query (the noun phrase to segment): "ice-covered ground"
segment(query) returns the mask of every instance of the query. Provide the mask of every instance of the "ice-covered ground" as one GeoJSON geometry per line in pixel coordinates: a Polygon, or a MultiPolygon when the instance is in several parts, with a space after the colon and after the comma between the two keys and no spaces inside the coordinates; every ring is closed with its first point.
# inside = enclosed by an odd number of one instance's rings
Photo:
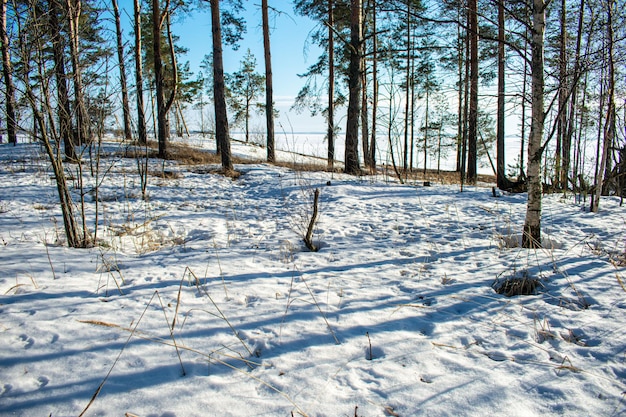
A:
{"type": "MultiPolygon", "coordinates": [[[[626,274],[625,269],[626,209],[614,198],[603,198],[599,214],[590,213],[572,196],[545,196],[543,226],[545,250],[525,250],[517,246],[525,214],[525,195],[492,196],[490,187],[431,186],[401,185],[386,177],[355,177],[319,172],[297,172],[264,164],[236,166],[244,174],[236,181],[209,172],[208,167],[186,167],[167,162],[168,170],[179,173],[168,178],[149,177],[149,202],[142,201],[135,161],[114,156],[103,159],[98,208],[98,245],[88,250],[64,247],[63,225],[49,168],[37,145],[0,145],[0,416],[173,416],[524,416],[625,416],[626,410],[626,274]],[[493,282],[523,277],[540,281],[538,295],[507,297],[494,292],[493,282]],[[321,251],[307,251],[301,239],[311,214],[313,189],[320,188],[319,220],[313,236],[321,251]]],[[[93,193],[88,193],[88,227],[93,234],[96,210],[93,193]]],[[[249,154],[248,148],[236,143],[234,153],[249,154]]],[[[94,182],[87,168],[86,187],[94,182]]]]}

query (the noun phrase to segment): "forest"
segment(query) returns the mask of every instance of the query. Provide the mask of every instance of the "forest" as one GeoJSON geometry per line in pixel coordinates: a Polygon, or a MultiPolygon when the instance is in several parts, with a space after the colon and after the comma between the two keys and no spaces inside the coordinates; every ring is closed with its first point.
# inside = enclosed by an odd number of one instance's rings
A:
{"type": "Polygon", "coordinates": [[[300,0],[275,2],[154,0],[3,0],[0,13],[2,65],[0,128],[0,334],[0,415],[124,415],[128,416],[259,415],[397,416],[432,415],[626,415],[625,291],[626,233],[623,199],[626,192],[626,11],[617,0],[300,0]],[[310,140],[302,135],[279,131],[272,67],[289,65],[271,60],[275,17],[286,13],[310,19],[313,29],[306,38],[320,52],[303,74],[290,110],[324,118],[324,157],[298,153],[280,144],[310,140]],[[196,15],[208,16],[204,59],[194,74],[175,28],[196,15]],[[264,55],[257,60],[244,41],[247,30],[259,26],[264,55]],[[244,49],[238,71],[225,72],[224,57],[244,49]],[[260,21],[248,21],[251,7],[260,21]],[[494,175],[478,175],[482,165],[494,175]]]}
{"type": "MultiPolygon", "coordinates": [[[[420,1],[327,1],[294,1],[293,10],[320,23],[310,37],[325,51],[302,77],[305,82],[293,106],[324,114],[327,123],[328,169],[334,170],[338,107],[345,106],[345,148],[342,170],[355,176],[368,169],[373,173],[380,158],[380,132],[386,130],[387,152],[399,180],[413,170],[421,147],[424,167],[434,141],[440,159],[444,138],[453,149],[460,182],[476,183],[478,154],[491,152],[486,142],[495,142],[495,165],[489,156],[500,189],[528,191],[527,217],[524,226],[524,247],[541,246],[541,197],[544,190],[582,192],[590,196],[590,211],[597,211],[600,195],[622,195],[625,187],[626,109],[623,80],[625,31],[623,12],[614,1],[572,1],[448,2],[434,4],[420,1]],[[518,114],[520,146],[516,169],[507,174],[505,165],[507,113],[518,114]]],[[[147,145],[150,130],[158,144],[158,158],[167,159],[172,117],[176,119],[177,134],[183,136],[183,107],[187,105],[214,103],[210,126],[225,173],[233,170],[230,148],[229,110],[235,125],[243,123],[248,141],[250,114],[258,107],[265,115],[267,162],[275,162],[275,140],[270,13],[280,13],[266,2],[261,3],[265,71],[256,73],[256,59],[249,54],[236,74],[224,74],[224,45],[238,48],[247,24],[238,13],[250,6],[240,2],[133,2],[133,42],[124,41],[117,1],[105,5],[91,1],[2,3],[2,48],[6,134],[10,143],[17,143],[18,132],[45,145],[56,172],[61,206],[70,205],[60,154],[70,162],[81,162],[79,147],[92,144],[108,130],[112,116],[123,118],[123,139],[147,145]],[[203,72],[193,79],[172,29],[172,18],[210,8],[212,48],[205,57],[203,72]],[[113,14],[115,25],[105,24],[106,14],[113,14]],[[126,72],[134,68],[134,84],[126,72]]],[[[79,246],[89,243],[66,214],[68,244],[79,246]]]]}

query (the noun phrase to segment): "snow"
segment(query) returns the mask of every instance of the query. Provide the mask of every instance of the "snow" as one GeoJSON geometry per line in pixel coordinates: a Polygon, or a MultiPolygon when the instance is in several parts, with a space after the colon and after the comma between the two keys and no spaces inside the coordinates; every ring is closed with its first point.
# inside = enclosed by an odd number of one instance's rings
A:
{"type": "MultiPolygon", "coordinates": [[[[142,201],[136,163],[113,152],[118,145],[110,141],[101,171],[109,170],[101,185],[98,212],[98,246],[86,250],[64,247],[63,225],[51,172],[37,144],[0,145],[0,416],[145,416],[483,416],[626,416],[626,335],[625,210],[616,198],[602,198],[600,213],[589,213],[574,195],[545,195],[543,217],[544,249],[530,250],[519,248],[526,203],[524,194],[493,196],[488,183],[460,190],[457,185],[403,185],[384,175],[356,177],[320,172],[300,172],[264,164],[236,165],[243,175],[235,180],[169,161],[166,168],[180,174],[170,179],[149,177],[149,202],[142,201]],[[495,293],[493,282],[523,276],[540,280],[539,294],[509,297],[495,293]],[[315,188],[320,188],[320,215],[314,237],[321,251],[309,252],[303,242],[315,188]]],[[[96,208],[92,193],[87,195],[88,226],[93,232],[96,208]]],[[[234,144],[234,154],[263,154],[264,150],[234,144]]],[[[86,173],[88,186],[95,180],[86,173]]]]}

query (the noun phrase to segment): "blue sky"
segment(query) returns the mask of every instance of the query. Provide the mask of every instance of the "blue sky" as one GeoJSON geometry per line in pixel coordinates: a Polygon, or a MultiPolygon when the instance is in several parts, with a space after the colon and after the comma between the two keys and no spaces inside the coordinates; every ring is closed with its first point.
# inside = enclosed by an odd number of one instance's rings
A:
{"type": "MultiPolygon", "coordinates": [[[[307,111],[300,115],[289,111],[294,98],[305,82],[296,75],[302,73],[316,60],[320,50],[310,44],[308,37],[315,24],[309,19],[295,14],[293,10],[293,2],[284,0],[269,0],[269,6],[283,13],[276,14],[270,11],[270,24],[273,28],[271,34],[272,64],[274,84],[274,100],[281,116],[279,120],[285,130],[298,132],[309,131],[323,131],[325,123],[322,117],[313,118],[307,111]]],[[[179,45],[187,47],[189,51],[184,59],[189,61],[192,71],[197,74],[202,58],[211,51],[211,27],[209,10],[195,12],[183,18],[177,18],[173,23],[173,33],[180,38],[179,45]]],[[[256,56],[259,73],[264,73],[263,49],[261,23],[260,0],[245,0],[246,11],[243,16],[247,22],[247,32],[237,51],[233,51],[230,47],[224,46],[224,64],[226,72],[233,72],[239,69],[241,59],[248,48],[256,56]]],[[[126,39],[131,40],[130,21],[132,14],[132,0],[120,0],[120,7],[128,12],[123,14],[126,39]]]]}

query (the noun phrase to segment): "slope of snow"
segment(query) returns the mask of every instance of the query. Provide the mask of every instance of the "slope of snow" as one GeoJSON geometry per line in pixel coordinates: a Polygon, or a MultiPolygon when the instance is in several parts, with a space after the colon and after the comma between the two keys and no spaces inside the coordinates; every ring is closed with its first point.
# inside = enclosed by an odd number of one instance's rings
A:
{"type": "MultiPolygon", "coordinates": [[[[298,172],[262,164],[236,166],[243,174],[237,181],[208,173],[207,169],[166,164],[179,175],[169,179],[149,177],[149,202],[142,201],[135,161],[113,156],[103,159],[101,173],[107,172],[99,192],[97,246],[88,250],[63,247],[63,224],[49,167],[36,145],[0,146],[0,416],[118,416],[126,414],[140,416],[429,416],[476,415],[539,416],[626,416],[626,273],[622,261],[626,242],[625,208],[614,198],[602,198],[600,214],[589,213],[573,196],[545,195],[543,223],[545,249],[529,250],[518,248],[525,212],[525,195],[492,196],[490,187],[474,187],[401,185],[382,177],[351,177],[338,174],[298,172]],[[504,297],[493,290],[494,281],[526,276],[541,283],[538,295],[504,297]],[[301,241],[311,213],[313,189],[320,188],[320,217],[314,232],[321,251],[308,252],[301,241]]],[[[86,194],[89,230],[94,231],[96,207],[93,193],[86,194]]]]}

